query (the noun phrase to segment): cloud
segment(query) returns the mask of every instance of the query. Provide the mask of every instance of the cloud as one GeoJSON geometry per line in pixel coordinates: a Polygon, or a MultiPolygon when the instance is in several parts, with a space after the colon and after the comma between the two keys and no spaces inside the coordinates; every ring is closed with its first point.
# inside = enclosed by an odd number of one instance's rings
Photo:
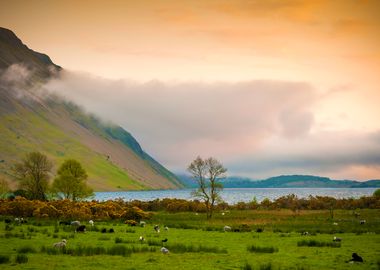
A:
{"type": "Polygon", "coordinates": [[[49,82],[45,87],[53,92],[60,94],[84,106],[88,111],[96,113],[107,120],[111,120],[133,133],[142,144],[145,149],[171,168],[183,168],[193,158],[198,154],[218,156],[222,158],[241,155],[245,151],[253,151],[266,138],[277,134],[290,139],[305,136],[310,130],[313,125],[313,115],[310,109],[316,98],[315,91],[309,84],[302,82],[270,81],[262,80],[232,83],[222,82],[207,83],[201,82],[171,82],[151,81],[144,83],[139,83],[127,80],[109,80],[87,74],[68,72],[63,72],[61,78],[49,82]]]}
{"type": "Polygon", "coordinates": [[[301,139],[294,142],[290,141],[286,141],[282,138],[274,138],[265,144],[265,146],[253,154],[245,156],[230,162],[230,167],[232,171],[238,171],[242,174],[250,175],[263,176],[282,174],[316,174],[339,178],[362,179],[366,179],[380,176],[380,132],[364,133],[340,132],[320,132],[301,139]],[[372,176],[368,176],[368,172],[371,172],[372,176]]]}
{"type": "Polygon", "coordinates": [[[205,157],[213,156],[221,160],[229,170],[230,175],[238,175],[260,178],[281,174],[313,174],[327,176],[334,178],[353,178],[360,179],[377,178],[380,173],[380,131],[370,133],[350,130],[340,131],[319,129],[315,119],[319,102],[323,102],[352,90],[352,86],[342,85],[332,89],[327,93],[318,93],[310,84],[303,82],[260,80],[237,82],[174,82],[152,81],[143,83],[130,80],[110,80],[84,73],[62,71],[59,76],[49,81],[40,89],[29,82],[33,72],[22,66],[15,65],[0,73],[1,88],[27,94],[18,94],[18,98],[25,100],[39,100],[46,96],[46,91],[58,95],[75,102],[103,119],[120,125],[133,134],[145,150],[170,169],[182,172],[192,159],[198,155],[205,157]]]}

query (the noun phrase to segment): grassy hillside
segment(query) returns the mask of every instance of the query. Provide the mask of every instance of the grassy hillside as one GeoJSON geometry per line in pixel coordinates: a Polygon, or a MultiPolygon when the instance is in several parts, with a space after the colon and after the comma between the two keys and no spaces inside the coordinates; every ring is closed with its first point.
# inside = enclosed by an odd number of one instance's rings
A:
{"type": "Polygon", "coordinates": [[[147,154],[132,135],[117,125],[100,121],[98,117],[84,112],[80,106],[64,100],[60,97],[41,92],[40,86],[50,77],[59,75],[61,68],[53,63],[48,56],[31,50],[23,44],[14,33],[4,28],[0,28],[0,160],[0,175],[12,180],[11,166],[23,157],[29,151],[40,151],[47,155],[54,163],[56,168],[64,159],[73,158],[81,162],[89,174],[89,184],[97,191],[155,189],[171,189],[178,188],[183,186],[174,174],[169,171],[147,154]],[[29,72],[30,77],[14,73],[14,64],[22,65],[21,73],[29,72]]]}

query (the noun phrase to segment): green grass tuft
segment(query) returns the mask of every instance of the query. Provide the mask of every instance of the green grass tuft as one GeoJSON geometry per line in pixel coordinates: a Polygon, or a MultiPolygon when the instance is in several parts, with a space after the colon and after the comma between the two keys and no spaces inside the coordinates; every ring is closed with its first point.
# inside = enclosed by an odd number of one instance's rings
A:
{"type": "Polygon", "coordinates": [[[278,252],[278,248],[274,247],[262,247],[254,245],[251,245],[247,247],[247,249],[249,252],[258,253],[271,253],[278,252]]]}

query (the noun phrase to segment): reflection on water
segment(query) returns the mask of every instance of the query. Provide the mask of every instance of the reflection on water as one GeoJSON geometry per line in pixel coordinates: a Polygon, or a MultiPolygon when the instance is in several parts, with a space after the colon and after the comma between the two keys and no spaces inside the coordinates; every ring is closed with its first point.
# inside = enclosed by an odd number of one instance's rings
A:
{"type": "MultiPolygon", "coordinates": [[[[288,194],[294,194],[300,197],[308,197],[309,195],[316,196],[328,196],[338,198],[358,198],[362,196],[368,196],[372,195],[376,188],[225,188],[221,194],[223,200],[230,204],[233,204],[240,201],[248,202],[255,198],[260,202],[265,198],[268,198],[272,200],[288,194]]],[[[140,191],[101,192],[95,192],[95,200],[107,200],[120,198],[127,201],[134,200],[148,201],[156,199],[170,198],[187,199],[194,199],[191,195],[192,189],[184,189],[180,190],[162,190],[140,191]]]]}

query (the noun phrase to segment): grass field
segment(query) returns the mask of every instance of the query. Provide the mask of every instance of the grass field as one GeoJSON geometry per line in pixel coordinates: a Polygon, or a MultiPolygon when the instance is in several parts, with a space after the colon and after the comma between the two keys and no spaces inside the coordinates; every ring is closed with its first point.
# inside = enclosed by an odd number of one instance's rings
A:
{"type": "Polygon", "coordinates": [[[59,226],[55,220],[29,220],[28,224],[19,225],[15,224],[8,225],[2,222],[0,226],[0,269],[214,269],[380,269],[380,210],[360,210],[360,219],[366,219],[366,223],[361,225],[358,218],[353,217],[352,211],[339,210],[334,214],[334,221],[330,219],[329,211],[301,211],[298,216],[287,210],[271,211],[236,211],[216,213],[212,220],[206,221],[204,214],[188,213],[180,213],[172,214],[164,212],[155,213],[152,219],[147,221],[146,227],[130,227],[118,221],[96,222],[94,227],[87,226],[87,233],[74,233],[70,226],[59,226]],[[354,251],[364,258],[364,263],[347,263],[354,251]],[[62,250],[53,247],[53,243],[67,238],[67,248],[62,250]],[[169,250],[169,254],[161,254],[160,249],[164,238],[169,240],[164,244],[169,250]],[[103,228],[114,229],[115,233],[100,233],[103,228]],[[155,232],[153,227],[156,223],[160,225],[160,233],[155,232]],[[230,232],[223,232],[224,225],[232,226],[230,232]],[[334,236],[341,238],[343,242],[337,243],[332,241],[334,236]],[[144,236],[145,241],[140,242],[139,236],[144,236]],[[300,235],[304,231],[308,231],[309,235],[300,235]],[[169,231],[163,228],[169,225],[169,231]],[[256,229],[263,229],[260,234],[256,229]]]}

